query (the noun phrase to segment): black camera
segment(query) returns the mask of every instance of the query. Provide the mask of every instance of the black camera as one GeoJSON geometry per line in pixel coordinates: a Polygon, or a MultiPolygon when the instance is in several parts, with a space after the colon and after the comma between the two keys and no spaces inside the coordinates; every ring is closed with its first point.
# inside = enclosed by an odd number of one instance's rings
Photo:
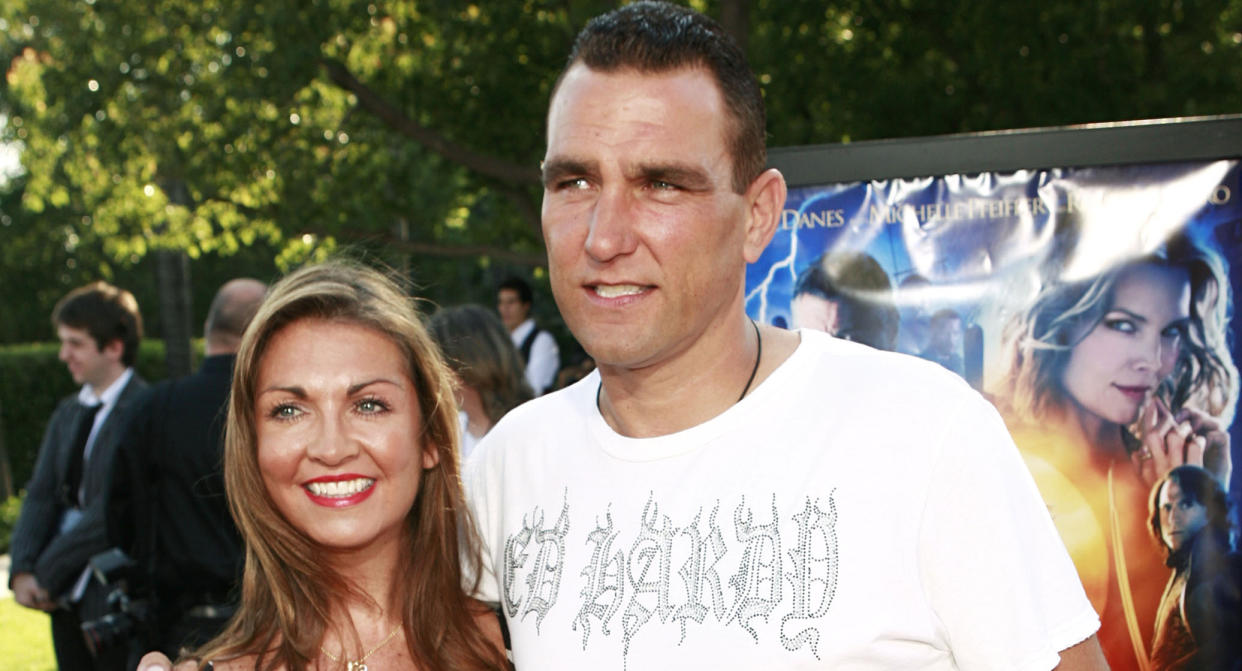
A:
{"type": "Polygon", "coordinates": [[[97,656],[103,651],[121,642],[130,642],[144,631],[149,620],[150,608],[147,600],[131,598],[130,591],[137,564],[117,547],[92,557],[89,563],[94,579],[106,588],[106,614],[80,624],[86,644],[92,655],[97,656]]]}

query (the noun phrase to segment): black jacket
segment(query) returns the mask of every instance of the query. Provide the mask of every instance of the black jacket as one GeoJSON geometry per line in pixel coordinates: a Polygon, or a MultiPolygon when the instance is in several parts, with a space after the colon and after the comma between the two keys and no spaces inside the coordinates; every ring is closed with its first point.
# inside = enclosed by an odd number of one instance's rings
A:
{"type": "Polygon", "coordinates": [[[135,374],[123,388],[117,402],[96,434],[90,458],[82,475],[83,518],[65,534],[58,534],[58,527],[73,498],[68,489],[67,481],[78,419],[83,411],[75,393],[60,402],[49,420],[17,523],[12,536],[10,576],[25,572],[34,573],[40,584],[54,599],[66,596],[93,555],[109,548],[100,504],[107,491],[113,456],[131,410],[147,383],[135,374]]]}

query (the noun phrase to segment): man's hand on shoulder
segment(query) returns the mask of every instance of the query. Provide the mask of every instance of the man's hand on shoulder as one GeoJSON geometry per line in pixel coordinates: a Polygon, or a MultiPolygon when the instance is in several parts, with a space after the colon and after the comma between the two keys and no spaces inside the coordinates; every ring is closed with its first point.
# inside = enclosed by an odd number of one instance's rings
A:
{"type": "Polygon", "coordinates": [[[15,574],[11,581],[15,600],[21,605],[28,608],[41,610],[47,612],[54,610],[55,605],[47,591],[40,586],[35,576],[31,573],[24,572],[15,574]]]}

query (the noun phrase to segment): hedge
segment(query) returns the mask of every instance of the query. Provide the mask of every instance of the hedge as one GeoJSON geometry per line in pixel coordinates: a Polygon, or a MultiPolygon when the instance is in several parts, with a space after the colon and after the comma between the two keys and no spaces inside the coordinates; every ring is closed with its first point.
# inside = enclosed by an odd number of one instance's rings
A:
{"type": "MultiPolygon", "coordinates": [[[[0,346],[0,429],[3,433],[3,445],[9,458],[14,489],[23,490],[30,477],[47,421],[59,400],[77,391],[77,387],[58,356],[59,345],[53,342],[0,346]]],[[[136,364],[137,372],[149,382],[165,378],[166,371],[163,342],[159,340],[144,340],[140,346],[136,364]]],[[[197,349],[201,360],[201,343],[197,343],[197,349]]]]}

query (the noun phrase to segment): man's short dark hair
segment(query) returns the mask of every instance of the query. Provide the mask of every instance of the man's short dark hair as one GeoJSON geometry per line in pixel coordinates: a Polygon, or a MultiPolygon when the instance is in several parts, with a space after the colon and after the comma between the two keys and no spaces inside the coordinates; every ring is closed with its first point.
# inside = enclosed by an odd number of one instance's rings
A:
{"type": "Polygon", "coordinates": [[[1201,467],[1187,464],[1174,468],[1163,478],[1157,481],[1149,496],[1149,529],[1156,541],[1164,545],[1159,506],[1159,494],[1169,481],[1177,483],[1184,499],[1204,506],[1207,519],[1205,530],[1227,539],[1230,531],[1229,508],[1227,496],[1223,487],[1208,471],[1201,467]]]}
{"type": "Polygon", "coordinates": [[[761,90],[741,48],[715,21],[688,8],[664,2],[641,1],[625,6],[592,19],[578,35],[561,77],[578,62],[595,71],[608,73],[630,68],[644,73],[663,73],[684,68],[703,67],[710,72],[720,90],[724,104],[731,116],[726,142],[732,161],[732,187],[738,193],[743,193],[764,168],[766,161],[765,136],[765,110],[761,90]]]}
{"type": "Polygon", "coordinates": [[[793,296],[811,295],[822,299],[836,302],[841,310],[842,324],[837,335],[881,349],[892,350],[896,341],[898,316],[892,301],[892,286],[887,274],[877,260],[868,254],[856,252],[829,252],[819,257],[800,272],[796,280],[793,296]]]}
{"type": "Polygon", "coordinates": [[[126,366],[134,365],[142,333],[142,320],[136,299],[130,292],[102,281],[98,281],[70,291],[55,305],[52,315],[53,327],[65,326],[86,331],[96,343],[97,349],[102,350],[110,341],[119,340],[123,343],[122,363],[126,366]]]}
{"type": "Polygon", "coordinates": [[[533,293],[529,284],[524,280],[518,277],[509,277],[499,284],[497,289],[497,293],[503,290],[511,290],[517,293],[519,300],[524,304],[532,304],[533,300],[533,293]]]}

